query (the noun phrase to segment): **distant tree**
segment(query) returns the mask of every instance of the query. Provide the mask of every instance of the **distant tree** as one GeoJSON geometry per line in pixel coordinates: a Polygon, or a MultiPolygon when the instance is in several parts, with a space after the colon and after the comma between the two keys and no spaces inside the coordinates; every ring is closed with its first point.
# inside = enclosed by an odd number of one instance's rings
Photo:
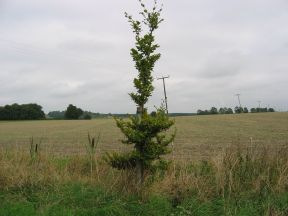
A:
{"type": "Polygon", "coordinates": [[[210,113],[211,112],[207,110],[201,111],[203,110],[197,110],[197,115],[209,115],[210,113]]]}
{"type": "Polygon", "coordinates": [[[219,114],[226,114],[227,108],[223,107],[225,108],[220,107],[222,108],[219,108],[219,114]]]}
{"type": "Polygon", "coordinates": [[[12,120],[25,119],[27,118],[28,120],[28,116],[29,116],[27,112],[23,113],[25,112],[22,113],[22,108],[25,108],[20,106],[22,105],[18,105],[16,102],[14,105],[13,103],[10,107],[10,111],[11,117],[12,120]]]}
{"type": "Polygon", "coordinates": [[[244,112],[243,108],[241,107],[236,106],[234,109],[235,113],[239,114],[244,112]]]}
{"type": "Polygon", "coordinates": [[[43,119],[45,118],[45,114],[42,110],[42,107],[40,105],[36,104],[24,104],[23,106],[24,114],[26,110],[27,116],[30,119],[43,119]]]}
{"type": "Polygon", "coordinates": [[[250,112],[251,110],[251,113],[255,113],[268,112],[274,112],[276,111],[272,108],[269,108],[269,110],[266,106],[265,108],[258,107],[256,108],[251,108],[250,112]]]}
{"type": "Polygon", "coordinates": [[[65,117],[65,111],[52,111],[48,113],[48,117],[55,119],[64,119],[65,117]]]}
{"type": "Polygon", "coordinates": [[[197,109],[197,115],[203,115],[203,111],[199,109],[198,111],[197,109]]]}
{"type": "Polygon", "coordinates": [[[228,108],[226,114],[233,114],[233,112],[232,108],[228,108]]]}
{"type": "Polygon", "coordinates": [[[4,107],[0,107],[0,120],[4,120],[6,115],[4,107]]]}
{"type": "Polygon", "coordinates": [[[6,106],[0,108],[0,120],[34,120],[45,119],[45,114],[42,110],[42,108],[40,105],[32,103],[30,104],[24,104],[20,105],[16,103],[15,104],[9,105],[4,105],[6,106]]]}
{"type": "Polygon", "coordinates": [[[65,119],[79,119],[79,117],[83,114],[83,110],[71,104],[67,107],[67,110],[65,112],[65,119]]]}
{"type": "Polygon", "coordinates": [[[247,107],[244,107],[243,111],[244,113],[248,113],[249,112],[247,107]]]}
{"type": "Polygon", "coordinates": [[[92,119],[91,115],[90,115],[87,113],[86,112],[83,116],[83,119],[87,120],[91,120],[92,119]]]}
{"type": "MultiPolygon", "coordinates": [[[[204,110],[204,111],[199,109],[198,111],[197,109],[197,115],[204,115],[219,114],[233,114],[233,110],[231,108],[223,107],[219,108],[219,110],[216,109],[218,108],[213,107],[208,111],[209,110],[204,110]]],[[[239,109],[238,106],[237,109],[239,109]]]]}
{"type": "Polygon", "coordinates": [[[230,108],[224,107],[223,109],[222,106],[219,110],[219,114],[233,114],[233,110],[230,108]]]}
{"type": "Polygon", "coordinates": [[[210,112],[210,114],[218,114],[218,111],[216,107],[211,107],[210,112]]]}

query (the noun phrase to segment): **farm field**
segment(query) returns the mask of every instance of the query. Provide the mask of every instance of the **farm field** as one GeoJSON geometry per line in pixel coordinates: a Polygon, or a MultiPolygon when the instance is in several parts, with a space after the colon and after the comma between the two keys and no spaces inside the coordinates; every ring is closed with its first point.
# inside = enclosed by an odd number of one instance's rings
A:
{"type": "Polygon", "coordinates": [[[261,113],[253,114],[179,117],[175,118],[176,125],[178,132],[174,143],[175,149],[174,153],[169,156],[176,158],[163,175],[159,173],[153,181],[144,186],[144,190],[140,194],[135,183],[135,172],[113,169],[101,159],[96,157],[92,171],[84,144],[87,140],[87,133],[96,134],[101,131],[101,141],[98,149],[101,153],[125,149],[124,145],[120,143],[121,134],[113,119],[97,119],[89,121],[49,121],[30,121],[0,122],[0,215],[26,216],[37,215],[132,215],[167,215],[171,216],[186,215],[212,216],[217,215],[282,215],[288,215],[288,161],[287,157],[288,123],[288,113],[261,113]],[[36,142],[43,136],[42,148],[39,155],[33,157],[29,152],[29,139],[32,135],[36,142]]]}
{"type": "MultiPolygon", "coordinates": [[[[252,144],[254,145],[275,148],[282,147],[288,143],[288,113],[258,113],[254,114],[194,116],[175,118],[175,126],[178,130],[174,144],[174,156],[179,159],[204,159],[218,154],[222,152],[224,148],[235,144],[242,147],[246,147],[252,144]]],[[[27,149],[29,152],[29,138],[33,136],[36,141],[42,139],[41,148],[46,152],[53,154],[81,154],[85,153],[85,143],[87,143],[87,132],[94,136],[101,132],[101,139],[97,150],[101,153],[109,151],[124,151],[127,147],[119,142],[123,136],[120,131],[116,126],[114,119],[109,119],[79,120],[56,120],[34,121],[0,121],[0,148],[27,149]]]]}

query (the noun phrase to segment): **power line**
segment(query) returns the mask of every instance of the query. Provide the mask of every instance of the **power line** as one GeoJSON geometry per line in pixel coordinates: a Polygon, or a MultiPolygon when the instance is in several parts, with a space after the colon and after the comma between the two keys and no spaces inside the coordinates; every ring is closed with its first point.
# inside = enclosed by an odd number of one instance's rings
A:
{"type": "Polygon", "coordinates": [[[27,43],[17,42],[10,39],[0,38],[0,46],[15,50],[18,54],[26,56],[38,57],[40,58],[44,56],[57,57],[63,58],[69,60],[73,60],[74,63],[76,61],[81,62],[93,64],[98,63],[95,58],[92,58],[88,56],[84,57],[77,54],[61,50],[38,47],[27,43]]]}

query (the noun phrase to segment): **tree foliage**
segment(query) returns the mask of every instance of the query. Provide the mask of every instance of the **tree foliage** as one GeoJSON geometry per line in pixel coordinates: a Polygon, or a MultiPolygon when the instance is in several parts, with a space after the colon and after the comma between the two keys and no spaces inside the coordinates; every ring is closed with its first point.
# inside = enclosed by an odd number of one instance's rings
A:
{"type": "Polygon", "coordinates": [[[197,110],[197,115],[205,115],[220,114],[233,114],[233,110],[231,108],[223,107],[219,108],[219,110],[216,109],[218,108],[213,107],[212,106],[210,110],[197,110]]]}
{"type": "Polygon", "coordinates": [[[125,15],[132,28],[135,35],[135,48],[132,48],[130,53],[134,62],[135,62],[135,67],[138,72],[138,76],[134,80],[134,85],[138,92],[129,93],[132,99],[138,106],[143,112],[144,108],[145,103],[146,104],[154,89],[152,83],[153,79],[152,74],[153,69],[156,62],[160,58],[161,54],[155,52],[159,45],[155,43],[154,31],[158,28],[159,24],[164,20],[160,18],[160,14],[163,8],[157,10],[156,0],[152,11],[148,11],[145,6],[143,2],[139,0],[143,10],[140,14],[143,18],[142,22],[134,19],[133,20],[132,16],[125,13],[125,15]],[[145,29],[143,25],[148,28],[144,34],[145,29]]]}
{"type": "Polygon", "coordinates": [[[87,120],[91,120],[92,118],[92,117],[89,113],[85,112],[84,111],[83,118],[83,119],[87,120]]]}
{"type": "Polygon", "coordinates": [[[218,114],[218,111],[216,107],[212,107],[210,110],[210,114],[218,114]]]}
{"type": "MultiPolygon", "coordinates": [[[[218,108],[213,107],[209,110],[197,110],[197,115],[204,115],[221,114],[233,114],[233,110],[231,108],[223,107],[219,108],[218,112],[217,109],[218,108]]],[[[257,107],[259,108],[251,108],[250,111],[251,113],[266,112],[274,112],[276,111],[272,108],[261,108],[257,107]]],[[[236,114],[245,113],[249,113],[249,111],[247,107],[241,108],[243,107],[236,106],[234,109],[234,110],[236,114]]]]}
{"type": "Polygon", "coordinates": [[[249,113],[249,111],[247,107],[243,107],[245,108],[238,106],[240,107],[236,106],[234,109],[234,110],[236,114],[245,113],[249,113]]]}
{"type": "Polygon", "coordinates": [[[149,11],[141,0],[139,0],[143,11],[139,13],[142,17],[142,21],[134,20],[132,16],[125,13],[125,15],[129,22],[135,35],[135,48],[132,48],[130,53],[135,64],[135,67],[138,72],[138,76],[133,81],[136,91],[129,94],[131,98],[135,103],[137,107],[137,115],[131,116],[128,121],[123,119],[115,118],[117,126],[121,130],[125,137],[122,141],[125,144],[130,145],[134,145],[134,151],[124,154],[113,153],[107,155],[107,160],[112,167],[119,169],[136,169],[138,183],[143,183],[144,179],[145,171],[155,171],[157,168],[165,166],[166,162],[160,157],[163,155],[168,153],[169,151],[168,145],[172,142],[175,136],[175,132],[172,136],[167,137],[165,133],[174,123],[168,116],[163,106],[151,115],[149,115],[145,106],[154,89],[153,84],[152,86],[153,78],[152,73],[156,62],[161,57],[160,53],[155,53],[159,45],[155,43],[154,33],[163,19],[160,18],[160,14],[163,8],[158,9],[156,0],[153,9],[149,11]]]}
{"type": "Polygon", "coordinates": [[[64,119],[65,117],[65,111],[52,111],[48,113],[48,117],[50,118],[57,119],[64,119]]]}
{"type": "Polygon", "coordinates": [[[258,107],[256,108],[252,108],[250,109],[251,113],[255,113],[268,112],[274,112],[276,111],[272,108],[271,108],[263,107],[265,108],[258,107]]]}
{"type": "Polygon", "coordinates": [[[79,119],[82,114],[83,114],[83,110],[71,104],[67,107],[67,110],[65,112],[65,118],[68,119],[79,119]]]}
{"type": "Polygon", "coordinates": [[[243,112],[245,113],[249,113],[249,111],[247,107],[244,107],[243,112]]]}
{"type": "MultiPolygon", "coordinates": [[[[244,109],[243,108],[239,106],[240,107],[236,106],[234,109],[235,113],[239,114],[244,112],[244,109]]],[[[246,107],[246,109],[247,109],[247,108],[246,107]]]]}
{"type": "Polygon", "coordinates": [[[42,110],[42,108],[40,105],[33,103],[28,104],[24,104],[20,105],[16,103],[15,103],[11,105],[5,105],[4,107],[0,107],[0,120],[34,120],[45,119],[45,114],[42,110]]]}

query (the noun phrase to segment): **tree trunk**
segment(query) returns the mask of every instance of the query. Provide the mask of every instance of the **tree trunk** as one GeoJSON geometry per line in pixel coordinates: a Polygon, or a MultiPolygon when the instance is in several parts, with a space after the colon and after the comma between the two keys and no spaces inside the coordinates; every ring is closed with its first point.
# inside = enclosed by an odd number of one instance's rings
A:
{"type": "Polygon", "coordinates": [[[137,160],[136,163],[136,171],[137,181],[137,185],[138,185],[142,186],[144,182],[144,170],[143,163],[139,160],[137,160]]]}
{"type": "MultiPolygon", "coordinates": [[[[138,185],[142,186],[144,182],[144,168],[143,161],[142,161],[138,159],[136,162],[136,171],[137,185],[138,185]]],[[[136,112],[137,116],[141,118],[143,114],[144,110],[144,107],[142,106],[138,106],[136,112]]],[[[142,151],[141,146],[137,146],[139,147],[136,147],[136,149],[140,154],[141,155],[142,155],[142,151]]]]}

